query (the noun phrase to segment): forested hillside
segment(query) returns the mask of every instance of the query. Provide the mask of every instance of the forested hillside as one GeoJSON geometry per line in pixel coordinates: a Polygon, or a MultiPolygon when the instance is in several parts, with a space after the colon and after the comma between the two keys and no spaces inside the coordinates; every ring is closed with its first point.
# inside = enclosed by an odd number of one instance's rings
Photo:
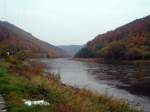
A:
{"type": "Polygon", "coordinates": [[[85,47],[80,51],[76,54],[76,57],[84,58],[95,57],[101,57],[107,59],[150,59],[150,16],[147,16],[147,17],[140,19],[138,19],[132,22],[118,28],[112,31],[106,32],[108,33],[98,35],[96,38],[91,41],[87,43],[86,47],[85,47]]]}
{"type": "Polygon", "coordinates": [[[48,58],[63,57],[66,55],[64,51],[50,44],[40,40],[36,38],[29,33],[21,29],[14,25],[7,22],[0,21],[0,44],[1,48],[5,48],[5,50],[7,50],[11,53],[16,52],[20,50],[27,50],[33,52],[33,56],[36,57],[44,57],[48,58]]]}

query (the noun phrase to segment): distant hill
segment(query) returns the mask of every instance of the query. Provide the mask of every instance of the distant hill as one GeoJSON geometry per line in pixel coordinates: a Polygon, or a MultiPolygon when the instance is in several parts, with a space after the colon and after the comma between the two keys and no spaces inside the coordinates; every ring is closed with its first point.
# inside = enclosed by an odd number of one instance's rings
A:
{"type": "Polygon", "coordinates": [[[50,44],[36,38],[31,34],[16,26],[7,22],[1,21],[0,22],[0,44],[6,44],[17,48],[21,50],[31,50],[33,53],[35,57],[44,57],[51,58],[60,57],[64,57],[66,55],[64,51],[59,48],[56,47],[50,44]]]}
{"type": "Polygon", "coordinates": [[[62,49],[66,52],[67,52],[68,55],[72,57],[80,50],[84,47],[81,45],[64,45],[60,46],[57,46],[62,49]]]}
{"type": "Polygon", "coordinates": [[[147,59],[150,55],[150,16],[146,16],[148,17],[141,18],[129,23],[114,30],[103,34],[97,35],[93,40],[88,42],[86,46],[76,54],[76,57],[88,58],[89,57],[104,57],[102,56],[108,54],[112,54],[106,57],[110,58],[117,58],[118,55],[120,55],[120,58],[126,58],[124,57],[131,54],[138,53],[134,56],[139,55],[140,55],[140,52],[147,56],[147,59]],[[122,47],[122,51],[126,51],[123,53],[123,52],[119,54],[116,50],[121,51],[121,47],[122,47]],[[123,50],[123,46],[124,44],[124,48],[123,50]],[[113,48],[115,49],[112,49],[113,48]]]}

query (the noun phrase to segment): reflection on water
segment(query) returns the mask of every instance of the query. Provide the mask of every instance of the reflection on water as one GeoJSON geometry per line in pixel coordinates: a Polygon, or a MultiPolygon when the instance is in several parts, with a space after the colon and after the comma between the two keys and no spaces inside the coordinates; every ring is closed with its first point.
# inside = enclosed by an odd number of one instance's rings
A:
{"type": "Polygon", "coordinates": [[[150,95],[150,64],[146,63],[144,64],[131,64],[133,65],[125,64],[96,64],[93,66],[91,65],[89,70],[90,74],[92,74],[97,78],[101,80],[105,80],[106,83],[109,84],[115,85],[116,87],[125,89],[137,95],[145,96],[149,97],[150,95]],[[94,66],[98,66],[98,68],[96,70],[94,66]]]}
{"type": "Polygon", "coordinates": [[[139,107],[143,107],[145,112],[149,112],[150,108],[150,68],[149,64],[137,64],[139,65],[133,64],[132,65],[126,64],[105,64],[93,62],[84,62],[66,59],[43,59],[39,61],[41,61],[47,64],[49,68],[49,71],[52,72],[60,74],[62,82],[66,84],[67,84],[78,87],[83,88],[83,87],[91,90],[94,91],[102,93],[119,98],[123,98],[127,100],[133,105],[139,107]]]}

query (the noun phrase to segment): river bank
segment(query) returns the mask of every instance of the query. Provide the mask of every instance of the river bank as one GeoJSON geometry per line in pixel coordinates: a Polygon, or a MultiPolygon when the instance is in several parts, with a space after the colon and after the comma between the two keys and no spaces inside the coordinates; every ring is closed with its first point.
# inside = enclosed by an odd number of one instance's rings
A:
{"type": "Polygon", "coordinates": [[[77,89],[73,87],[62,84],[60,80],[59,76],[51,74],[44,76],[40,74],[42,73],[43,75],[43,71],[39,70],[39,66],[37,67],[34,63],[34,66],[29,65],[29,63],[25,62],[28,66],[32,67],[32,69],[30,68],[27,72],[27,70],[23,64],[25,71],[20,71],[16,73],[11,70],[7,69],[8,63],[6,65],[5,61],[0,67],[0,92],[6,94],[5,98],[7,106],[8,112],[61,112],[140,112],[130,107],[127,102],[100,94],[93,93],[90,91],[83,89],[77,89]],[[47,101],[50,105],[46,106],[42,106],[38,105],[34,106],[28,106],[24,104],[23,99],[36,100],[43,100],[47,101]],[[27,74],[24,73],[29,73],[27,74]]]}
{"type": "Polygon", "coordinates": [[[109,63],[101,63],[85,61],[67,59],[60,58],[62,59],[42,59],[36,60],[48,65],[48,71],[53,73],[60,74],[61,80],[62,83],[76,87],[81,88],[85,88],[94,92],[98,92],[104,94],[115,97],[116,98],[123,99],[129,102],[133,107],[135,106],[144,110],[144,112],[149,112],[150,99],[149,96],[149,91],[147,91],[149,87],[149,82],[150,82],[149,78],[150,68],[149,70],[150,64],[137,64],[109,63]]]}
{"type": "Polygon", "coordinates": [[[137,64],[146,63],[150,63],[150,60],[105,60],[102,58],[72,58],[72,60],[83,61],[88,62],[92,62],[105,63],[118,63],[131,64],[137,64]]]}

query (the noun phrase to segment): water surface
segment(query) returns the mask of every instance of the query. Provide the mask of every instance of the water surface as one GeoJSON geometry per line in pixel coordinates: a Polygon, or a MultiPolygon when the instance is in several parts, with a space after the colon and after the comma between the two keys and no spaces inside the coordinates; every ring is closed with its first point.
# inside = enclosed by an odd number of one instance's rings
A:
{"type": "Polygon", "coordinates": [[[61,75],[61,81],[65,84],[67,84],[81,88],[86,88],[91,90],[94,92],[99,92],[111,96],[119,98],[122,98],[129,101],[130,104],[144,109],[145,112],[149,112],[150,108],[150,64],[146,63],[136,64],[108,64],[92,62],[86,62],[74,60],[66,59],[41,59],[40,61],[47,64],[49,69],[47,70],[61,75]]]}

